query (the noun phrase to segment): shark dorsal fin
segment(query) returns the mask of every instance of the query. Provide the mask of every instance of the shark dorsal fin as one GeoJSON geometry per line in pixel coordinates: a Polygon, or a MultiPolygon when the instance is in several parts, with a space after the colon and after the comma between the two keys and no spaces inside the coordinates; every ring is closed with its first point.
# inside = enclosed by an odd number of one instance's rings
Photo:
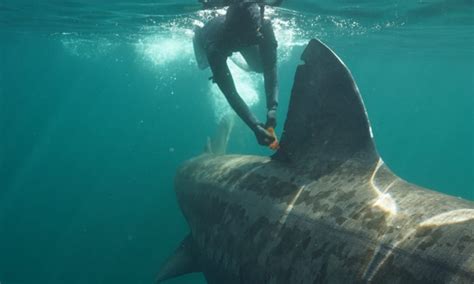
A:
{"type": "Polygon", "coordinates": [[[188,235],[180,244],[173,254],[168,258],[162,266],[159,273],[156,278],[156,283],[160,283],[166,280],[189,273],[200,272],[201,270],[197,260],[194,242],[192,236],[188,235]]]}
{"type": "Polygon", "coordinates": [[[312,38],[301,57],[305,64],[298,66],[296,72],[289,107],[279,150],[273,157],[278,160],[283,160],[295,164],[309,164],[301,161],[311,162],[318,167],[323,166],[328,163],[339,164],[356,155],[364,156],[372,160],[378,156],[374,144],[366,111],[355,82],[349,70],[336,54],[324,44],[318,40],[312,38]]]}

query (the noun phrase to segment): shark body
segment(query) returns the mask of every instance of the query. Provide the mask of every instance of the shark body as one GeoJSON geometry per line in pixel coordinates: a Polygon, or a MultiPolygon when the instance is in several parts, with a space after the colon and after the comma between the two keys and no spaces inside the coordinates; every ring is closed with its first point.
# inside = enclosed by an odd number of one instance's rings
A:
{"type": "Polygon", "coordinates": [[[366,112],[356,85],[348,69],[335,53],[318,40],[311,40],[302,56],[304,63],[297,68],[288,115],[279,151],[272,157],[205,154],[186,162],[178,172],[175,181],[175,188],[179,204],[190,228],[190,233],[163,266],[158,276],[158,282],[187,273],[203,271],[208,283],[464,283],[474,283],[474,206],[472,202],[446,195],[411,184],[396,176],[383,162],[376,150],[366,112]]]}

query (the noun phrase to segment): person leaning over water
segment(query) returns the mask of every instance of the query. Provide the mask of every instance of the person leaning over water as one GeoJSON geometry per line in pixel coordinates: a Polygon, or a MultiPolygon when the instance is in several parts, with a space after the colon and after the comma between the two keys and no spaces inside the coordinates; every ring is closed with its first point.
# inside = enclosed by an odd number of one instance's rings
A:
{"type": "Polygon", "coordinates": [[[225,16],[216,17],[200,28],[196,29],[193,41],[196,58],[200,69],[211,68],[213,75],[212,79],[217,84],[232,108],[254,133],[260,145],[271,145],[276,139],[269,129],[274,129],[276,125],[276,112],[278,104],[277,57],[277,43],[270,20],[264,19],[264,6],[250,0],[242,0],[231,3],[225,16]],[[233,52],[240,52],[252,71],[263,73],[267,108],[267,119],[265,125],[258,120],[238,93],[226,61],[233,52]]]}

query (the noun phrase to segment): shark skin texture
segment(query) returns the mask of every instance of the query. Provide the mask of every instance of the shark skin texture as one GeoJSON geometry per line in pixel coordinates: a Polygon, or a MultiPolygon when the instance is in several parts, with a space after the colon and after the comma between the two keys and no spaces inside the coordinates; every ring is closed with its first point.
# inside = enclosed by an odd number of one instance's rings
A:
{"type": "Polygon", "coordinates": [[[172,256],[166,261],[158,275],[157,282],[191,272],[202,272],[209,283],[474,283],[474,203],[426,189],[403,180],[391,172],[377,153],[366,111],[355,82],[350,72],[337,55],[319,40],[312,39],[301,56],[304,63],[297,67],[288,114],[279,150],[271,157],[205,154],[185,162],[176,175],[175,190],[179,204],[190,228],[190,233],[172,256]]]}

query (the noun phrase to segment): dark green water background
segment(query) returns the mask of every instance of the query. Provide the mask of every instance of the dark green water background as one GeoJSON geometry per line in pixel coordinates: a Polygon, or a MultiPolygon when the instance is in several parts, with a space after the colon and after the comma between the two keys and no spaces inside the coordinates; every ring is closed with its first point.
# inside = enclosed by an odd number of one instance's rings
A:
{"type": "MultiPolygon", "coordinates": [[[[50,1],[0,0],[0,283],[5,284],[46,283],[151,283],[161,263],[189,231],[174,197],[173,180],[176,169],[183,161],[201,153],[207,136],[213,134],[217,115],[226,106],[212,98],[209,81],[210,71],[199,71],[195,65],[190,44],[193,21],[205,22],[209,14],[197,12],[194,0],[168,1],[50,1]]],[[[295,68],[305,44],[311,37],[319,37],[338,53],[352,71],[365,101],[379,151],[385,162],[400,176],[409,181],[445,193],[474,200],[474,1],[368,1],[287,1],[283,8],[269,13],[276,23],[280,43],[280,131],[284,121],[295,68]]],[[[252,133],[239,122],[231,139],[230,152],[269,155],[269,151],[257,146],[252,133]]],[[[252,108],[262,119],[265,112],[261,81],[255,81],[261,101],[254,100],[252,108]]],[[[189,275],[168,283],[205,283],[201,275],[189,275]]],[[[238,79],[240,85],[251,85],[254,79],[238,79]]]]}

